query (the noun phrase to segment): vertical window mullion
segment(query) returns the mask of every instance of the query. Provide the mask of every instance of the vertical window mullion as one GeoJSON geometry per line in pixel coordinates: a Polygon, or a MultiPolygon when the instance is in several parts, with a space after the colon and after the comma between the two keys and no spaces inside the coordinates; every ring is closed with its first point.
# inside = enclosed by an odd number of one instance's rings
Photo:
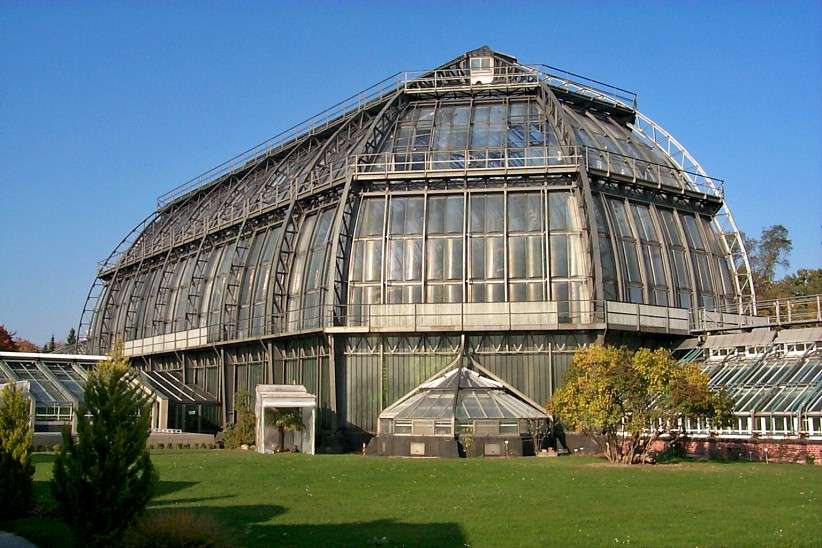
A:
{"type": "Polygon", "coordinates": [[[508,204],[509,194],[507,188],[503,192],[503,281],[504,289],[503,298],[504,302],[510,302],[509,293],[509,262],[508,257],[509,249],[508,240],[509,236],[508,223],[508,204]]]}
{"type": "Polygon", "coordinates": [[[391,203],[390,205],[388,190],[388,185],[385,189],[385,194],[383,198],[384,202],[383,213],[381,246],[382,244],[382,264],[380,268],[380,303],[385,303],[387,299],[386,282],[386,270],[388,261],[386,259],[388,232],[388,221],[391,203]]]}
{"type": "Polygon", "coordinates": [[[550,223],[549,214],[549,191],[545,188],[542,192],[543,213],[542,217],[543,229],[542,233],[543,241],[543,283],[545,299],[548,301],[552,301],[552,293],[550,280],[552,274],[550,268],[550,233],[549,229],[550,223]]]}
{"type": "Polygon", "coordinates": [[[679,303],[674,281],[673,266],[671,263],[671,251],[664,232],[655,204],[649,204],[649,209],[652,223],[656,231],[663,263],[663,268],[667,271],[662,274],[664,274],[668,288],[667,292],[670,306],[674,306],[679,303]]]}
{"type": "Polygon", "coordinates": [[[639,232],[636,227],[633,212],[633,203],[626,199],[622,200],[625,205],[625,215],[627,223],[633,235],[633,243],[637,253],[637,260],[643,287],[643,302],[647,304],[652,302],[650,297],[652,284],[647,271],[647,267],[645,257],[645,250],[639,236],[639,232]]]}

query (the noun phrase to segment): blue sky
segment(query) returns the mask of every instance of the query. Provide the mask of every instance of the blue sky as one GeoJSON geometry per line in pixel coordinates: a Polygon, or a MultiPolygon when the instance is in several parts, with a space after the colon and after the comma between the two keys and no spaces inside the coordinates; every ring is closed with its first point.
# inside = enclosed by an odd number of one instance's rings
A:
{"type": "Polygon", "coordinates": [[[556,3],[330,2],[200,3],[0,2],[0,322],[41,344],[54,332],[60,339],[77,321],[97,264],[127,231],[153,210],[157,196],[211,166],[395,72],[433,67],[483,43],[530,63],[547,63],[639,92],[639,109],[671,131],[714,176],[726,179],[729,204],[743,230],[754,234],[774,223],[787,224],[794,242],[791,267],[822,267],[822,2],[612,2],[556,3]]]}

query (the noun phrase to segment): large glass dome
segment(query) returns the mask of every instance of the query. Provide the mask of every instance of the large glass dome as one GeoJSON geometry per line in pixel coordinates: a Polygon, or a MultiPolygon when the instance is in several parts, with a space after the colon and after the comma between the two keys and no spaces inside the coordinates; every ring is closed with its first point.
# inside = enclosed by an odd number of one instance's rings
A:
{"type": "Polygon", "coordinates": [[[666,130],[636,110],[636,96],[540,66],[527,66],[485,47],[466,53],[436,69],[385,81],[161,196],[157,210],[127,235],[102,265],[82,315],[80,331],[90,352],[105,352],[118,340],[142,368],[174,372],[179,380],[211,394],[222,403],[222,423],[231,422],[233,393],[260,383],[302,384],[319,399],[318,430],[327,439],[355,439],[375,432],[378,413],[465,354],[534,401],[543,402],[557,386],[575,348],[597,340],[639,341],[642,336],[686,337],[705,313],[744,313],[754,298],[744,248],[724,199],[722,181],[711,177],[666,130]]]}

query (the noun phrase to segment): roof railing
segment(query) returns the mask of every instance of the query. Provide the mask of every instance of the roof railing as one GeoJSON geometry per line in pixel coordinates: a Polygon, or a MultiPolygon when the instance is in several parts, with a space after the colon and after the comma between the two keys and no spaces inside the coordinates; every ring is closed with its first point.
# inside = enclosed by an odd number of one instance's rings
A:
{"type": "Polygon", "coordinates": [[[360,92],[347,98],[315,115],[236,155],[222,163],[185,182],[160,196],[157,201],[158,208],[162,208],[178,198],[246,166],[252,160],[281,151],[294,141],[308,137],[326,129],[345,116],[350,116],[370,107],[389,94],[397,90],[403,82],[402,73],[396,73],[360,92]]]}
{"type": "Polygon", "coordinates": [[[673,165],[649,161],[607,150],[588,146],[584,146],[584,159],[586,168],[590,171],[598,171],[603,173],[607,176],[620,176],[634,181],[639,180],[657,185],[660,188],[664,186],[678,188],[682,191],[689,190],[722,199],[724,195],[724,180],[712,177],[707,177],[699,173],[683,169],[673,165]]]}
{"type": "Polygon", "coordinates": [[[581,158],[579,147],[552,146],[518,148],[509,147],[443,151],[399,152],[388,152],[364,154],[353,157],[350,163],[355,177],[388,176],[405,173],[419,174],[421,172],[481,172],[485,170],[496,171],[519,171],[531,169],[569,168],[574,169],[579,165],[581,158]]]}
{"type": "Polygon", "coordinates": [[[545,82],[553,87],[565,90],[576,95],[580,95],[624,107],[629,105],[636,111],[638,97],[637,93],[555,67],[543,64],[524,65],[538,71],[545,82]]]}
{"type": "Polygon", "coordinates": [[[471,82],[471,69],[425,70],[398,72],[326,109],[319,113],[230,158],[224,162],[190,179],[158,197],[156,206],[161,209],[183,196],[208,185],[227,175],[245,168],[252,161],[281,151],[293,143],[325,130],[345,117],[354,115],[364,109],[369,108],[399,89],[413,93],[429,92],[447,88],[452,91],[456,88],[485,89],[534,87],[542,81],[550,85],[580,95],[622,106],[627,101],[636,107],[636,94],[547,65],[526,65],[519,64],[494,67],[494,81],[490,83],[471,82]],[[611,89],[613,92],[595,89],[589,85],[576,85],[572,79],[555,74],[560,73],[611,89]],[[618,95],[617,92],[625,93],[627,97],[618,95]]]}

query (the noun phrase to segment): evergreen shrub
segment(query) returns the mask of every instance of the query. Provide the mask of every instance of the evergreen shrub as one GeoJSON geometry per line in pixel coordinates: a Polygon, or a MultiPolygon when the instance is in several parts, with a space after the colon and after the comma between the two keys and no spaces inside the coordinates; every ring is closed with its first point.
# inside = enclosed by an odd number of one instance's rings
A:
{"type": "Polygon", "coordinates": [[[86,383],[84,399],[76,411],[77,439],[73,438],[67,428],[63,433],[63,448],[55,460],[52,490],[59,512],[73,533],[77,544],[84,546],[113,546],[118,544],[124,532],[136,517],[141,514],[152,495],[158,476],[147,449],[153,397],[143,391],[118,348],[112,355],[112,360],[100,362],[90,374],[86,383]]]}
{"type": "Polygon", "coordinates": [[[30,417],[30,400],[23,391],[11,382],[5,386],[0,394],[0,520],[16,518],[26,514],[31,508],[34,467],[31,461],[31,445],[33,433],[30,417]]]}

